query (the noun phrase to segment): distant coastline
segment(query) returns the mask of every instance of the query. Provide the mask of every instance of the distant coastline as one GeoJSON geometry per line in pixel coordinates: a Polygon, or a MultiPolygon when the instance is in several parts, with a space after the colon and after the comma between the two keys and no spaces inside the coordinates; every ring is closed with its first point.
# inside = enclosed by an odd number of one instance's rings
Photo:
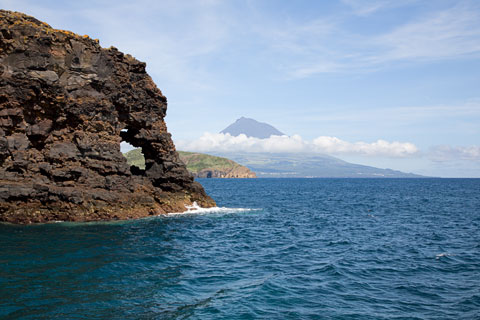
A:
{"type": "MultiPolygon", "coordinates": [[[[187,169],[194,177],[201,178],[257,178],[256,174],[252,170],[229,159],[223,157],[219,157],[206,154],[182,151],[178,151],[181,161],[186,165],[187,169]]],[[[145,169],[145,160],[140,148],[124,153],[129,165],[137,167],[143,170],[145,169]]]]}

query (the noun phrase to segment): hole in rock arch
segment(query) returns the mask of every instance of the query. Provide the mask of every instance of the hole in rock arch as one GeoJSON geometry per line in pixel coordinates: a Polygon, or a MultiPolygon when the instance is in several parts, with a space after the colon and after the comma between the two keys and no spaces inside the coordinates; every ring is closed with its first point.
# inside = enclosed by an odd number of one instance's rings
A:
{"type": "Polygon", "coordinates": [[[122,140],[120,144],[120,149],[123,155],[127,159],[127,163],[130,164],[130,170],[132,174],[137,175],[145,175],[145,157],[143,153],[142,149],[139,144],[135,141],[134,134],[135,136],[134,130],[126,128],[121,130],[120,137],[121,135],[122,140]]]}

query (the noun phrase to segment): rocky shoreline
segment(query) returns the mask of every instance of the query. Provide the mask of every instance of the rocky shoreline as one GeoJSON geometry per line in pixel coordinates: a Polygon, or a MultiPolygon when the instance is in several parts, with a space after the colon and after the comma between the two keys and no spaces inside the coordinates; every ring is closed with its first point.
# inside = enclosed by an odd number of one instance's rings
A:
{"type": "Polygon", "coordinates": [[[0,221],[25,224],[60,220],[65,221],[94,221],[138,218],[162,213],[184,211],[186,206],[196,202],[203,207],[212,207],[216,204],[195,181],[180,159],[164,121],[168,102],[145,71],[145,64],[113,47],[106,49],[99,46],[99,41],[67,31],[53,29],[47,24],[22,13],[0,10],[0,151],[0,221]],[[142,149],[147,163],[144,171],[129,166],[119,150],[122,140],[142,149]]]}

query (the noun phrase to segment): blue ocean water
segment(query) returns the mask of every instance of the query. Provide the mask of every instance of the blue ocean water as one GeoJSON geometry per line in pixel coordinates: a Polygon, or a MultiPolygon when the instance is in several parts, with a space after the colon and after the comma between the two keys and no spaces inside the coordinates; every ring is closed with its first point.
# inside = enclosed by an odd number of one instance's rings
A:
{"type": "Polygon", "coordinates": [[[29,226],[0,225],[0,318],[5,319],[480,319],[480,179],[202,179],[201,183],[223,209],[202,213],[165,216],[126,222],[83,224],[63,223],[29,226]]]}

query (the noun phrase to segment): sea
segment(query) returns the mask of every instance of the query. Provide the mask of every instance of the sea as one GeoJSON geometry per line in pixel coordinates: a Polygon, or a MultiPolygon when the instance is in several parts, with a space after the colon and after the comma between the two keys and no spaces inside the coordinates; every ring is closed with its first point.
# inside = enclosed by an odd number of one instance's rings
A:
{"type": "Polygon", "coordinates": [[[480,179],[293,179],[200,179],[207,192],[217,201],[218,207],[211,209],[190,208],[185,212],[132,221],[93,223],[57,223],[24,226],[0,224],[0,319],[480,319],[480,179]]]}

